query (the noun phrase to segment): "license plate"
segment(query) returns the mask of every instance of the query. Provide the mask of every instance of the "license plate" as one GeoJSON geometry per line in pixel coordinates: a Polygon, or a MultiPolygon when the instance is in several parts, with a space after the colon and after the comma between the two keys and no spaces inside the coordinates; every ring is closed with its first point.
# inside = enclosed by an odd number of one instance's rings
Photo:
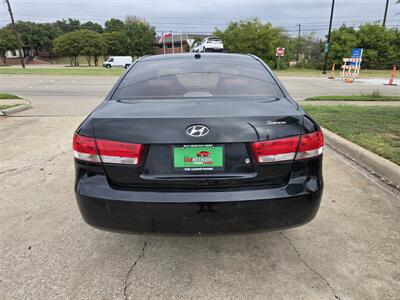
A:
{"type": "Polygon", "coordinates": [[[209,171],[222,170],[224,167],[224,149],[223,145],[184,145],[180,146],[173,146],[173,164],[174,168],[178,170],[189,171],[209,171]]]}

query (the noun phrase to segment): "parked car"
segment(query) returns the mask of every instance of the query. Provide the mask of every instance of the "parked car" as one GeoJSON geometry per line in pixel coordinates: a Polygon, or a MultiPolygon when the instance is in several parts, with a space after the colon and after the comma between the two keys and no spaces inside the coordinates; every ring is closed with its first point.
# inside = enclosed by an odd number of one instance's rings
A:
{"type": "Polygon", "coordinates": [[[200,42],[195,42],[192,47],[191,52],[200,52],[199,49],[200,42]]]}
{"type": "Polygon", "coordinates": [[[130,56],[111,56],[103,63],[103,67],[108,68],[117,67],[121,67],[128,68],[132,63],[132,57],[130,56]]]}
{"type": "Polygon", "coordinates": [[[222,42],[220,38],[216,37],[207,37],[199,44],[193,49],[196,49],[197,50],[192,52],[223,52],[224,50],[223,42],[222,42]]]}
{"type": "Polygon", "coordinates": [[[214,233],[287,228],[307,223],[317,214],[323,190],[322,164],[323,138],[321,128],[290,96],[282,84],[263,61],[256,56],[239,54],[187,53],[188,54],[147,56],[136,60],[124,76],[120,78],[101,104],[83,121],[74,134],[73,143],[75,167],[75,190],[78,206],[85,221],[95,227],[115,231],[174,233],[214,233]],[[209,158],[198,157],[198,153],[209,158]]]}

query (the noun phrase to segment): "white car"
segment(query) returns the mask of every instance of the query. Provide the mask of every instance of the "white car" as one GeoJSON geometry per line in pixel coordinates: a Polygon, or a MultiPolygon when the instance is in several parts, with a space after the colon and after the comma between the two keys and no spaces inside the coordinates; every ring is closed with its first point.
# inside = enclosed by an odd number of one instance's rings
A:
{"type": "Polygon", "coordinates": [[[108,68],[117,67],[121,67],[128,68],[132,63],[132,57],[130,56],[111,56],[113,57],[109,57],[103,64],[103,67],[108,68]]]}
{"type": "Polygon", "coordinates": [[[222,42],[220,38],[216,37],[207,37],[199,44],[195,45],[193,49],[192,48],[192,52],[223,52],[224,50],[223,42],[222,42]]]}

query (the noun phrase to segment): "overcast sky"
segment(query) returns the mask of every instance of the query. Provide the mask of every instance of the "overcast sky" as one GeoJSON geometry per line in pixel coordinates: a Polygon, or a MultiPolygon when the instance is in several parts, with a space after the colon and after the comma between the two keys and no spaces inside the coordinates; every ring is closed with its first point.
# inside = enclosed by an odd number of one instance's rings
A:
{"type": "MultiPolygon", "coordinates": [[[[49,22],[64,18],[76,18],[84,22],[89,20],[97,22],[103,25],[104,21],[112,17],[117,18],[123,18],[127,15],[135,15],[144,18],[155,27],[158,33],[171,30],[175,32],[198,33],[207,34],[217,27],[223,29],[229,21],[240,20],[257,17],[263,21],[269,21],[278,26],[284,27],[292,34],[296,34],[298,24],[302,24],[303,32],[315,31],[319,36],[326,34],[328,26],[331,3],[331,0],[280,0],[213,0],[85,0],[10,0],[16,19],[40,22],[49,22]]],[[[384,13],[385,0],[336,0],[333,27],[338,27],[344,22],[348,25],[358,26],[364,22],[382,21],[384,13]]],[[[389,27],[400,26],[400,5],[395,4],[396,0],[390,0],[387,22],[389,27]]],[[[2,3],[0,25],[3,26],[10,21],[4,5],[2,3]]]]}

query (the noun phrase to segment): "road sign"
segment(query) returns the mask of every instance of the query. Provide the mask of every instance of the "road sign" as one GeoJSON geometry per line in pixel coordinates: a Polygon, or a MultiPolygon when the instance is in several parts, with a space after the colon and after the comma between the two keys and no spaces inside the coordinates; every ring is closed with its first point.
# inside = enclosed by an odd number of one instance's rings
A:
{"type": "Polygon", "coordinates": [[[190,48],[191,47],[192,47],[193,44],[195,39],[191,39],[187,38],[186,40],[190,48]]]}
{"type": "Polygon", "coordinates": [[[280,57],[284,56],[285,52],[285,48],[279,47],[277,48],[276,49],[276,56],[280,57]]]}
{"type": "Polygon", "coordinates": [[[351,58],[362,58],[362,54],[363,50],[362,48],[353,48],[351,52],[351,58]]]}

